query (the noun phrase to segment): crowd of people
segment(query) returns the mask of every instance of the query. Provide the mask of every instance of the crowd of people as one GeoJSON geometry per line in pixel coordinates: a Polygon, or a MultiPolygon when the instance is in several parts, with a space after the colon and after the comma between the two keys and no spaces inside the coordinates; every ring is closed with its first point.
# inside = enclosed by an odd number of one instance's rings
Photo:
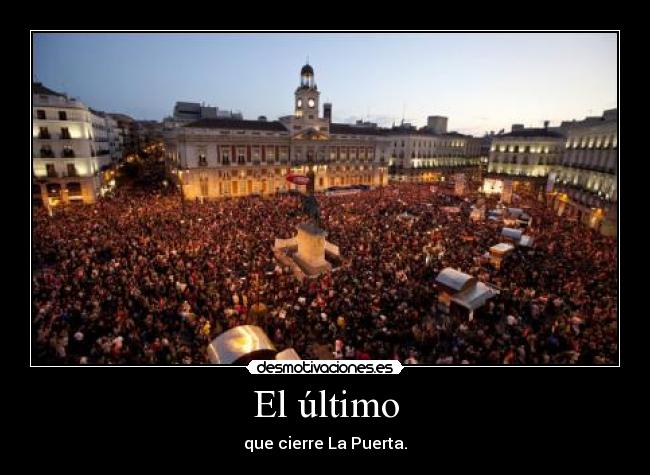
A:
{"type": "Polygon", "coordinates": [[[317,358],[325,347],[333,357],[348,359],[397,359],[407,364],[612,364],[618,362],[617,291],[617,242],[575,222],[561,218],[533,197],[527,201],[535,247],[515,249],[497,270],[482,258],[489,247],[499,242],[503,223],[491,220],[470,221],[470,206],[481,198],[490,209],[497,199],[474,196],[460,199],[441,189],[433,191],[426,185],[402,184],[345,196],[318,196],[322,226],[328,231],[328,240],[339,246],[343,261],[338,268],[315,279],[297,280],[291,272],[277,263],[272,253],[273,239],[294,237],[296,224],[306,221],[297,196],[254,197],[182,202],[178,195],[154,192],[121,191],[90,206],[56,209],[51,217],[45,209],[33,210],[33,356],[35,363],[91,364],[206,364],[206,345],[223,331],[241,324],[254,323],[263,328],[279,350],[293,347],[302,358],[317,358]],[[437,306],[435,278],[444,267],[453,267],[496,286],[501,291],[469,319],[461,312],[444,312],[437,306]],[[256,302],[264,302],[267,312],[249,311],[256,302]]]}

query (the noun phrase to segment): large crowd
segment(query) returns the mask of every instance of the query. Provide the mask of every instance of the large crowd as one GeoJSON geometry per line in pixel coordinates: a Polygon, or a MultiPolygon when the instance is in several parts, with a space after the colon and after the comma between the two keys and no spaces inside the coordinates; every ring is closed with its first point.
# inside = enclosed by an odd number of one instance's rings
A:
{"type": "MultiPolygon", "coordinates": [[[[341,247],[342,264],[330,273],[301,282],[275,261],[272,251],[274,239],[294,237],[296,225],[305,221],[298,196],[255,197],[181,202],[178,195],[155,192],[119,192],[92,205],[56,209],[51,217],[46,209],[33,209],[33,360],[37,363],[95,364],[206,364],[206,345],[222,332],[243,323],[255,323],[265,330],[278,349],[293,348],[304,358],[316,358],[325,347],[332,357],[347,359],[397,359],[407,364],[610,364],[618,362],[617,291],[617,243],[572,220],[561,218],[534,197],[524,200],[533,218],[534,248],[517,248],[497,270],[481,256],[499,240],[503,222],[488,220],[473,223],[469,218],[470,207],[479,197],[458,198],[424,185],[394,185],[349,196],[318,196],[322,219],[329,241],[341,247]],[[445,266],[459,269],[499,288],[500,292],[469,319],[461,312],[444,312],[437,306],[435,277],[445,266]],[[259,301],[269,309],[264,314],[249,311],[259,301]],[[460,207],[459,213],[449,212],[449,207],[460,207]]],[[[487,197],[485,207],[494,207],[496,199],[487,197]]]]}

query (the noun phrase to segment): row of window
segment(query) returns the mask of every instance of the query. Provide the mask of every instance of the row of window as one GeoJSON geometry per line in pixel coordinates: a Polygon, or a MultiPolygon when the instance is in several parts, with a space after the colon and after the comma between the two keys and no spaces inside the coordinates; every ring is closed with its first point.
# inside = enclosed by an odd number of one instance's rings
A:
{"type": "Polygon", "coordinates": [[[589,191],[594,192],[609,199],[610,196],[613,195],[616,189],[616,183],[609,181],[605,181],[577,175],[573,177],[564,176],[556,178],[556,183],[560,184],[573,186],[582,188],[589,191]]]}
{"type": "MultiPolygon", "coordinates": [[[[65,190],[67,191],[69,197],[80,197],[82,194],[82,188],[80,183],[76,182],[71,182],[66,184],[65,190]]],[[[48,183],[46,186],[46,191],[48,196],[52,198],[61,198],[62,186],[58,183],[48,183]]],[[[41,186],[37,184],[33,184],[33,194],[38,197],[42,196],[41,186]]]]}
{"type": "Polygon", "coordinates": [[[536,157],[532,157],[522,156],[518,159],[517,155],[510,157],[496,157],[491,161],[494,163],[503,163],[507,164],[509,163],[516,164],[514,163],[529,164],[538,164],[543,165],[555,163],[555,159],[550,157],[542,157],[540,158],[536,157]]]}
{"type": "MultiPolygon", "coordinates": [[[[434,147],[463,147],[466,143],[462,141],[453,140],[455,141],[434,142],[432,141],[416,141],[412,143],[412,146],[417,147],[431,148],[434,147]]],[[[406,141],[401,139],[400,144],[401,148],[404,148],[406,141]]],[[[394,141],[394,147],[397,148],[398,146],[398,141],[394,141]]]]}
{"type": "Polygon", "coordinates": [[[490,150],[493,151],[515,153],[542,153],[546,154],[553,153],[559,153],[560,151],[559,147],[553,147],[537,145],[501,145],[493,144],[490,150]]]}
{"type": "MultiPolygon", "coordinates": [[[[261,177],[284,176],[290,172],[290,168],[265,168],[253,170],[249,168],[244,170],[221,170],[216,173],[216,176],[220,179],[252,177],[261,177]]],[[[369,167],[359,166],[351,166],[332,166],[328,168],[328,173],[349,172],[360,172],[371,169],[369,167]]],[[[205,172],[201,172],[201,176],[208,176],[202,174],[205,172]]]]}
{"type": "Polygon", "coordinates": [[[609,135],[611,136],[579,137],[569,138],[566,143],[566,148],[574,148],[589,149],[596,148],[598,149],[617,148],[617,135],[609,135]]]}
{"type": "MultiPolygon", "coordinates": [[[[55,164],[51,163],[45,164],[47,177],[54,178],[59,177],[59,173],[56,171],[55,164]]],[[[74,177],[79,176],[76,167],[74,163],[68,163],[66,166],[67,174],[61,176],[74,177]]]]}
{"type": "MultiPolygon", "coordinates": [[[[47,120],[46,111],[44,110],[39,110],[41,109],[37,110],[37,119],[42,120],[47,120]]],[[[58,111],[58,120],[67,120],[67,112],[65,111],[58,111]]]]}
{"type": "MultiPolygon", "coordinates": [[[[238,195],[242,193],[264,193],[285,191],[289,188],[284,180],[272,181],[268,182],[265,180],[258,182],[252,180],[242,181],[235,179],[226,181],[218,181],[213,189],[220,195],[238,195]]],[[[340,177],[328,177],[327,181],[324,177],[319,177],[317,183],[320,188],[326,187],[326,182],[330,186],[358,184],[372,184],[372,175],[358,175],[360,176],[340,177]]],[[[210,192],[209,180],[207,176],[201,176],[199,179],[199,185],[200,195],[205,196],[210,196],[210,192]]]]}
{"type": "MultiPolygon", "coordinates": [[[[43,145],[40,150],[40,158],[55,158],[56,156],[54,151],[50,145],[43,145]]],[[[75,153],[72,147],[66,145],[62,149],[61,153],[61,157],[66,158],[75,158],[75,153]]],[[[91,146],[91,156],[95,157],[95,150],[91,146]]]]}
{"type": "MultiPolygon", "coordinates": [[[[434,154],[422,152],[417,152],[419,153],[412,152],[410,158],[412,159],[419,158],[417,159],[424,158],[464,158],[466,154],[460,153],[438,153],[434,154]]],[[[393,153],[391,158],[405,158],[405,154],[402,150],[399,154],[393,153]]]]}
{"type": "MultiPolygon", "coordinates": [[[[50,132],[48,127],[40,126],[37,138],[40,139],[70,139],[72,138],[68,127],[60,127],[60,134],[57,136],[53,136],[50,132]]],[[[87,140],[93,140],[92,136],[89,131],[87,140]]]]}
{"type": "MultiPolygon", "coordinates": [[[[217,162],[224,165],[231,164],[241,164],[264,161],[268,162],[288,160],[289,154],[289,147],[285,146],[254,146],[250,147],[240,146],[218,146],[217,162]]],[[[372,160],[374,157],[374,149],[369,147],[329,147],[329,156],[332,161],[339,160],[352,160],[363,159],[372,160]]],[[[298,146],[294,151],[294,156],[298,162],[303,158],[325,160],[326,154],[325,148],[319,149],[317,157],[314,150],[306,150],[306,156],[302,153],[304,149],[298,146]]],[[[208,166],[207,157],[205,149],[199,149],[197,160],[198,166],[208,166]]]]}

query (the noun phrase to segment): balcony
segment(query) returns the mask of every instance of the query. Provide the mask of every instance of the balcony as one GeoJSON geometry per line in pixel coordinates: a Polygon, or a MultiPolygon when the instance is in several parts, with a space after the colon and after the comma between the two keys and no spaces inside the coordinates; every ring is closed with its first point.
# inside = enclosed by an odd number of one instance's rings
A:
{"type": "Polygon", "coordinates": [[[48,133],[39,133],[38,138],[41,139],[45,140],[49,140],[51,139],[51,135],[48,133]]]}
{"type": "Polygon", "coordinates": [[[69,150],[64,149],[62,155],[65,158],[75,158],[75,154],[74,150],[67,149],[69,150]]]}
{"type": "Polygon", "coordinates": [[[60,134],[59,137],[60,140],[70,140],[73,138],[68,134],[60,134]]]}
{"type": "Polygon", "coordinates": [[[42,149],[41,148],[40,154],[40,158],[55,158],[55,155],[53,151],[52,150],[42,149]]]}

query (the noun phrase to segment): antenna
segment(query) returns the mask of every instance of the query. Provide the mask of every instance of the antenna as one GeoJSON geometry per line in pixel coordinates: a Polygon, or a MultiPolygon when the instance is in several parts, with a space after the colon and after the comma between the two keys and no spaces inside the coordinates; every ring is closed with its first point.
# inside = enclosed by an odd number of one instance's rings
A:
{"type": "Polygon", "coordinates": [[[402,124],[404,123],[405,113],[405,103],[403,103],[402,119],[402,124]]]}
{"type": "Polygon", "coordinates": [[[306,60],[306,64],[309,65],[309,55],[307,55],[306,60]]]}

